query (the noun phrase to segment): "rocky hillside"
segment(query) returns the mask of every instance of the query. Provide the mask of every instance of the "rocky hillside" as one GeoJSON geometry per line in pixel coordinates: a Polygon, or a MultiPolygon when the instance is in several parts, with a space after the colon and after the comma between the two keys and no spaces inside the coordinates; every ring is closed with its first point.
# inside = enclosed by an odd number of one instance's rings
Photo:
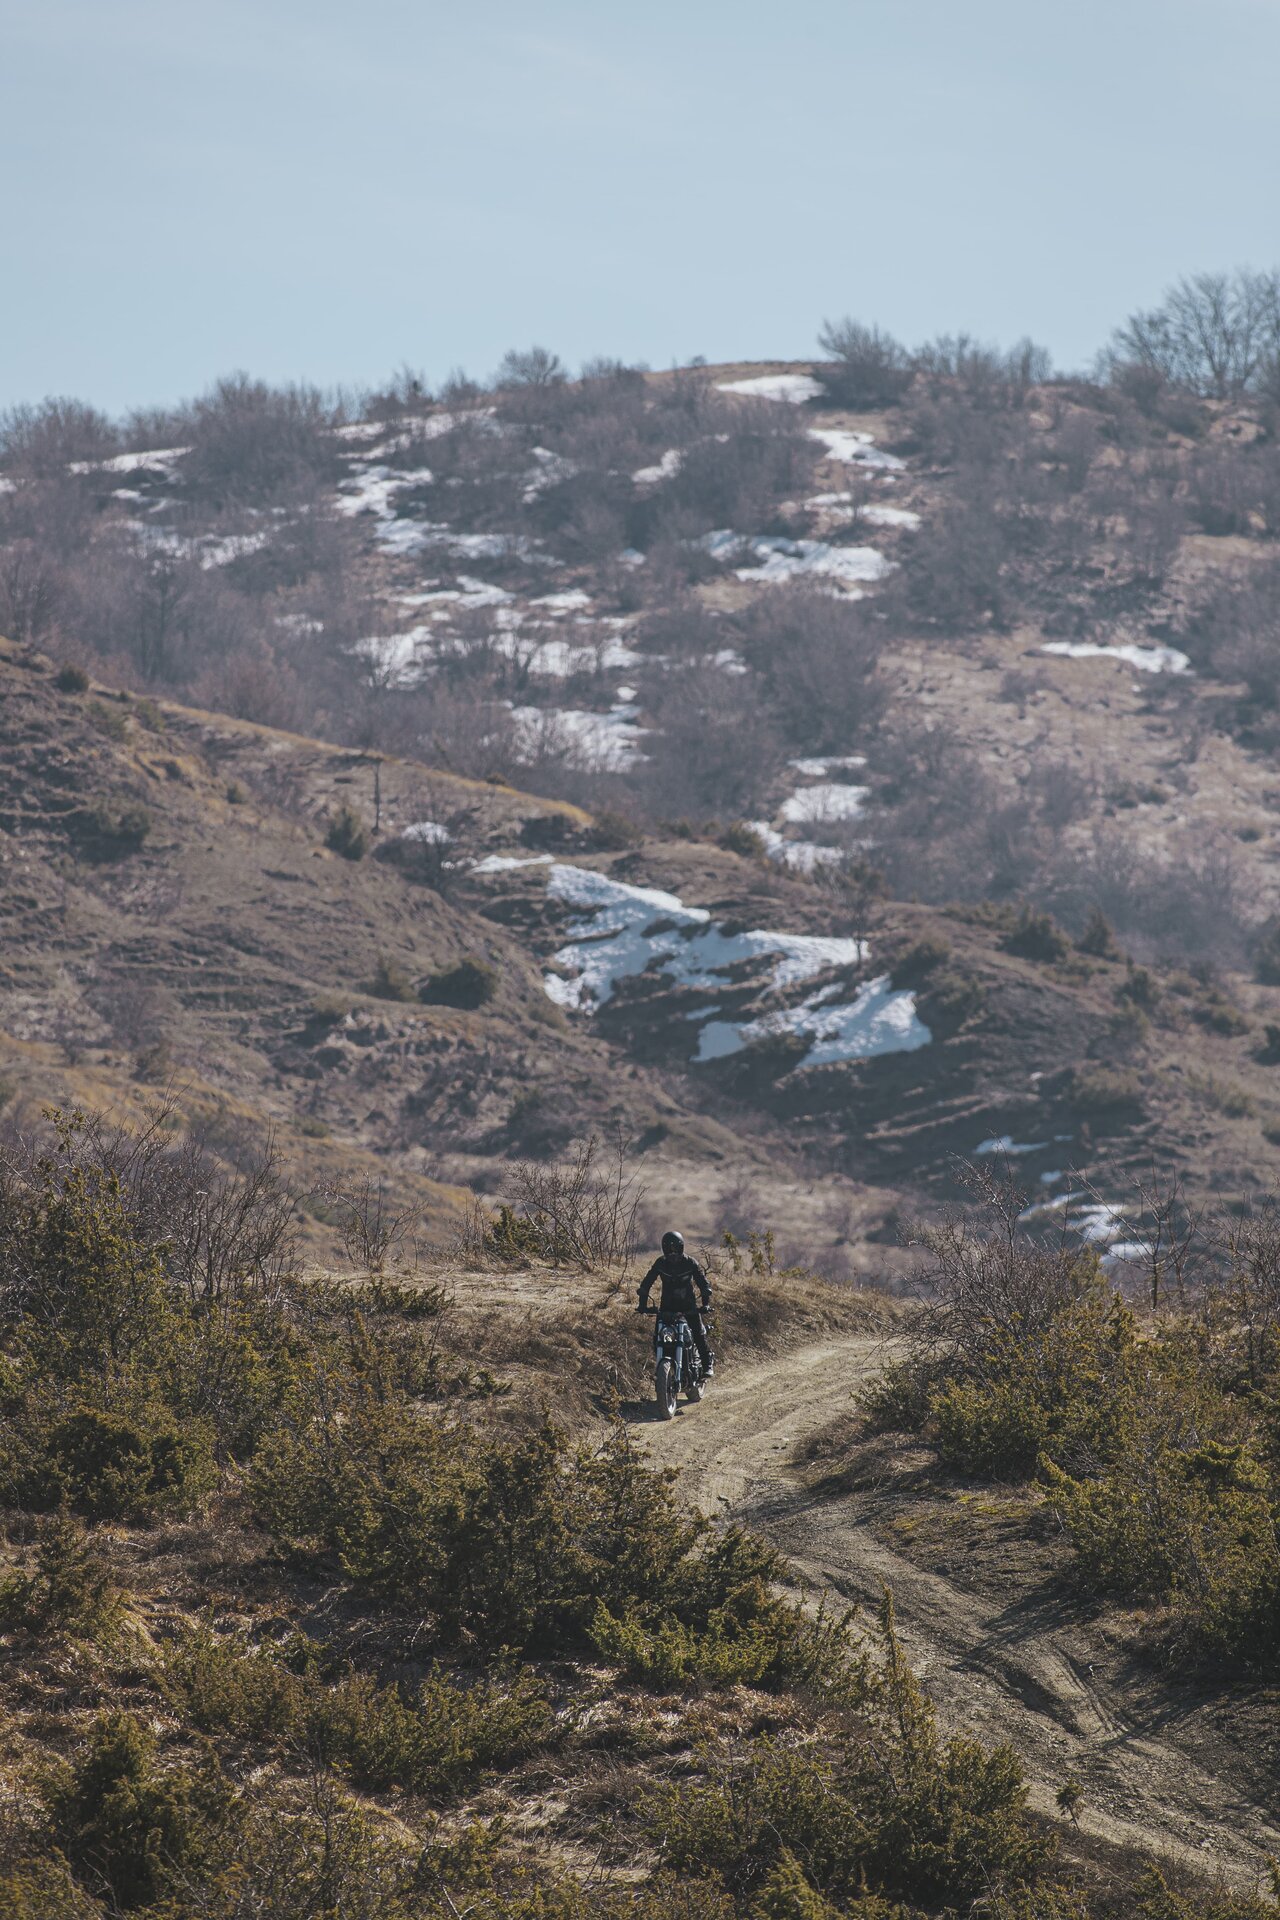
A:
{"type": "Polygon", "coordinates": [[[786,1257],[892,1278],[902,1216],[952,1196],[961,1167],[1007,1157],[1052,1225],[1065,1213],[1101,1244],[1129,1238],[1133,1182],[1156,1158],[1200,1191],[1264,1183],[1269,1130],[1278,1126],[1272,1025],[1280,1023],[1278,989],[1131,962],[1100,920],[1077,941],[1036,911],[991,905],[933,907],[786,869],[733,831],[655,832],[401,760],[355,752],[110,689],[12,646],[0,651],[1,1066],[10,1122],[30,1123],[52,1101],[137,1110],[167,1090],[232,1162],[273,1130],[304,1200],[317,1253],[328,1249],[324,1187],[372,1178],[424,1207],[434,1236],[451,1232],[473,1193],[502,1195],[514,1161],[551,1162],[585,1132],[624,1128],[649,1192],[646,1233],[674,1210],[696,1234],[774,1229],[786,1257]]]}

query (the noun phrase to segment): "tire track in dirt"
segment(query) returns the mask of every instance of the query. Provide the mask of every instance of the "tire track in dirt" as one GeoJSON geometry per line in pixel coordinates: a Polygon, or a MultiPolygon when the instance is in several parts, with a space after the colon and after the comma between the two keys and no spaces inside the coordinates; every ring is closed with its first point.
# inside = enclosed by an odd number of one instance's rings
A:
{"type": "Polygon", "coordinates": [[[684,1408],[672,1423],[646,1422],[643,1435],[655,1463],[680,1468],[682,1490],[708,1513],[744,1521],[783,1551],[805,1579],[852,1601],[877,1602],[884,1586],[891,1587],[904,1644],[946,1727],[969,1730],[988,1743],[1010,1741],[1024,1761],[1033,1808],[1057,1819],[1056,1792],[1070,1772],[1085,1786],[1080,1833],[1126,1851],[1138,1849],[1241,1885],[1254,1886],[1265,1872],[1265,1855],[1280,1852],[1280,1828],[1273,1813],[1171,1740],[1158,1705],[1144,1716],[1130,1702],[1108,1697],[1093,1672],[1096,1647],[1080,1624],[1057,1617],[1039,1597],[1014,1596],[1003,1606],[914,1565],[858,1524],[852,1498],[815,1496],[793,1468],[798,1445],[849,1409],[851,1393],[883,1364],[887,1346],[882,1335],[848,1335],[795,1349],[757,1365],[724,1370],[701,1407],[684,1408]]]}

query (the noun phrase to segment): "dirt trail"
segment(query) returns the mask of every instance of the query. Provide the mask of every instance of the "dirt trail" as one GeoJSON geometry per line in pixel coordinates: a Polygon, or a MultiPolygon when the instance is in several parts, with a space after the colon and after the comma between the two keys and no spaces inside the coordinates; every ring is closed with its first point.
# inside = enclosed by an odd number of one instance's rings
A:
{"type": "Polygon", "coordinates": [[[854,1499],[814,1495],[792,1467],[798,1444],[848,1410],[851,1390],[883,1363],[885,1344],[880,1336],[850,1335],[797,1349],[757,1366],[725,1369],[700,1408],[690,1407],[668,1426],[655,1421],[643,1430],[654,1461],[681,1468],[683,1488],[707,1511],[742,1519],[780,1548],[807,1578],[851,1600],[877,1600],[884,1584],[892,1588],[903,1641],[946,1726],[967,1728],[988,1742],[1009,1740],[1024,1759],[1035,1809],[1056,1817],[1055,1792],[1073,1771],[1086,1789],[1079,1820],[1082,1837],[1127,1850],[1137,1848],[1252,1887],[1264,1869],[1264,1855],[1280,1852],[1276,1815],[1198,1760],[1191,1741],[1175,1745],[1167,1701],[1119,1699],[1093,1676],[1101,1647],[1076,1621],[1065,1622],[1036,1597],[998,1605],[913,1565],[857,1523],[854,1499]]]}

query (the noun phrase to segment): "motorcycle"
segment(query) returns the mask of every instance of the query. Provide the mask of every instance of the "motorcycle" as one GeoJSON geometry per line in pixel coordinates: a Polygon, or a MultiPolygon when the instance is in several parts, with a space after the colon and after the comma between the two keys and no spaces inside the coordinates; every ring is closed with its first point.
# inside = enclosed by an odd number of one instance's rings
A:
{"type": "Polygon", "coordinates": [[[686,1315],[654,1308],[641,1309],[655,1316],[654,1343],[654,1365],[655,1393],[659,1418],[668,1420],[674,1417],[681,1391],[693,1402],[701,1402],[705,1379],[696,1343],[686,1315]]]}

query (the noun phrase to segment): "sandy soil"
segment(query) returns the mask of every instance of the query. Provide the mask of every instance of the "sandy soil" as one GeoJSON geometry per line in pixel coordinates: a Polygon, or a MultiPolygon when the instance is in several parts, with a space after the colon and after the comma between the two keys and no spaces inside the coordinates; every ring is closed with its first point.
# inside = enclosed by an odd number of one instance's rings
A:
{"type": "Polygon", "coordinates": [[[852,1600],[877,1600],[884,1586],[892,1589],[905,1646],[947,1726],[970,1730],[988,1742],[1011,1741],[1025,1764],[1034,1809],[1054,1817],[1057,1788],[1074,1772],[1085,1789],[1078,1839],[1127,1852],[1138,1849],[1239,1885],[1255,1885],[1280,1845],[1276,1812],[1215,1766],[1216,1755],[1186,1736],[1183,1718],[1152,1683],[1143,1702],[1130,1685],[1121,1696],[1102,1673],[1108,1662],[1095,1629],[1017,1594],[995,1603],[920,1569],[858,1524],[857,1501],[814,1493],[802,1480],[795,1461],[806,1438],[848,1413],[851,1392],[883,1362],[886,1344],[881,1336],[843,1335],[740,1369],[727,1364],[702,1406],[685,1408],[671,1425],[646,1420],[643,1431],[655,1462],[681,1468],[683,1489],[708,1512],[747,1522],[784,1552],[806,1579],[852,1600]]]}

